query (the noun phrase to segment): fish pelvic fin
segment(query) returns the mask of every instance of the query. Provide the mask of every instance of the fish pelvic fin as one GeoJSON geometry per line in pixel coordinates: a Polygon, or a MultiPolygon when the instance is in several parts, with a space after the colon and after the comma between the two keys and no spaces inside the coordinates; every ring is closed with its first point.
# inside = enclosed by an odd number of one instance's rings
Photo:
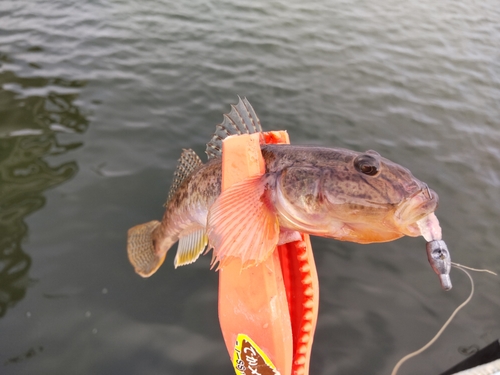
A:
{"type": "Polygon", "coordinates": [[[277,216],[269,206],[265,194],[266,188],[260,175],[238,183],[225,190],[218,198],[210,209],[208,217],[207,232],[210,247],[214,248],[212,267],[219,261],[218,270],[235,258],[241,259],[243,269],[261,263],[274,251],[279,239],[279,224],[277,216]]]}
{"type": "Polygon", "coordinates": [[[165,205],[166,206],[170,200],[175,194],[179,187],[186,178],[196,169],[202,164],[202,161],[192,149],[183,149],[176,170],[174,174],[174,178],[165,205]]]}
{"type": "Polygon", "coordinates": [[[207,143],[206,152],[209,159],[220,157],[222,153],[222,141],[230,135],[250,134],[262,132],[260,121],[251,105],[247,99],[238,97],[240,101],[235,105],[231,105],[231,110],[228,114],[224,114],[223,121],[221,124],[217,125],[211,140],[207,143]]]}
{"type": "Polygon", "coordinates": [[[160,256],[156,254],[153,238],[153,233],[160,225],[160,221],[150,221],[150,222],[132,227],[128,232],[127,245],[127,251],[129,260],[138,274],[143,277],[148,277],[155,273],[162,264],[166,254],[160,256]]]}
{"type": "Polygon", "coordinates": [[[178,247],[174,263],[175,268],[181,266],[190,264],[196,261],[205,248],[208,242],[208,238],[204,227],[199,229],[195,230],[184,236],[181,236],[179,240],[178,247]]]}

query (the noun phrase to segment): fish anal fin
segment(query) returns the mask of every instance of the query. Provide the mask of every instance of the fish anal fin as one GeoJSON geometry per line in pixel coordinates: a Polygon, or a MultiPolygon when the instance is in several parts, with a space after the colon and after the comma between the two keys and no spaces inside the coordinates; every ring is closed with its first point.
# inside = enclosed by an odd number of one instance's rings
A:
{"type": "Polygon", "coordinates": [[[200,228],[192,231],[185,235],[181,235],[179,240],[178,247],[174,263],[175,268],[181,266],[190,264],[196,261],[203,251],[208,243],[208,239],[204,228],[200,228]]]}
{"type": "Polygon", "coordinates": [[[192,149],[183,149],[176,170],[174,174],[174,178],[169,192],[167,200],[165,205],[167,205],[171,198],[175,194],[179,187],[188,176],[192,174],[192,172],[202,164],[202,161],[192,149]]]}
{"type": "Polygon", "coordinates": [[[261,176],[247,179],[236,184],[223,191],[209,211],[207,230],[210,246],[214,248],[212,265],[219,262],[218,268],[222,268],[234,258],[238,258],[244,268],[258,264],[265,260],[274,250],[278,242],[279,236],[279,226],[277,215],[270,209],[265,192],[265,185],[261,176]]]}
{"type": "Polygon", "coordinates": [[[153,233],[160,225],[160,221],[151,221],[147,223],[135,226],[128,231],[127,244],[127,251],[129,260],[138,274],[143,277],[148,277],[155,273],[162,264],[165,258],[165,254],[159,255],[156,253],[153,238],[153,233]]]}

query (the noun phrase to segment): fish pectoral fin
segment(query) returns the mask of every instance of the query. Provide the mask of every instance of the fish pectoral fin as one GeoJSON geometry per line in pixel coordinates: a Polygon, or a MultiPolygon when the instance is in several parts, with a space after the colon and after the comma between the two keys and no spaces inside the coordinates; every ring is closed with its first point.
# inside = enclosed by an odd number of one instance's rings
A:
{"type": "Polygon", "coordinates": [[[127,246],[127,251],[129,260],[138,274],[143,277],[148,277],[155,273],[162,264],[165,258],[165,254],[160,256],[156,253],[153,238],[153,232],[159,227],[160,223],[159,221],[151,221],[147,223],[135,226],[128,231],[127,246]]]}
{"type": "Polygon", "coordinates": [[[175,269],[179,266],[187,265],[192,263],[196,261],[205,248],[208,242],[208,238],[206,232],[204,228],[200,228],[189,233],[179,238],[178,248],[174,262],[175,269]]]}
{"type": "Polygon", "coordinates": [[[240,258],[243,268],[261,263],[270,255],[277,245],[279,236],[279,225],[277,216],[269,207],[265,194],[265,186],[260,176],[245,180],[230,187],[221,194],[209,210],[207,232],[210,246],[214,248],[213,265],[219,261],[219,269],[235,258],[240,258]]]}

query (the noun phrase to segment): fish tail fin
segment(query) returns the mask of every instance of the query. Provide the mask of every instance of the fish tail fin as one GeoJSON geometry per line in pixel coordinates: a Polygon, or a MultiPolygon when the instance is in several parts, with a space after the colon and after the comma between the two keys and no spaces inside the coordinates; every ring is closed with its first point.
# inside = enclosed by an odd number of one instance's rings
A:
{"type": "Polygon", "coordinates": [[[129,260],[138,274],[143,277],[148,277],[155,273],[162,264],[166,256],[166,252],[161,255],[156,254],[153,233],[160,225],[160,221],[152,221],[132,227],[128,232],[127,245],[127,251],[129,260]]]}

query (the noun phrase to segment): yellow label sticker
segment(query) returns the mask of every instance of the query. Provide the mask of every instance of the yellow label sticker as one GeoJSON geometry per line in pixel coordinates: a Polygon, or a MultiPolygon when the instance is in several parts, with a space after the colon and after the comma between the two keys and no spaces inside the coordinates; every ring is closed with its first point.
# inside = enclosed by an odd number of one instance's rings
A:
{"type": "Polygon", "coordinates": [[[236,374],[237,375],[280,375],[271,361],[268,357],[251,338],[244,334],[238,334],[233,355],[233,364],[236,374]]]}

